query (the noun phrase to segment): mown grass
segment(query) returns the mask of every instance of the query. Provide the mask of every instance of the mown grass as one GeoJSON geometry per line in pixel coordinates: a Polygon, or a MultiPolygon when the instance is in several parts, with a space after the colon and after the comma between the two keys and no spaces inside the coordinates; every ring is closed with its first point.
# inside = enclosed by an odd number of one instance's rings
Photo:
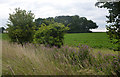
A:
{"type": "Polygon", "coordinates": [[[111,42],[110,44],[110,41],[106,33],[72,33],[70,34],[66,34],[64,40],[65,45],[74,46],[79,46],[77,45],[82,44],[87,45],[93,48],[104,48],[111,49],[115,48],[115,44],[114,46],[111,42]]]}
{"type": "Polygon", "coordinates": [[[21,46],[20,44],[10,43],[6,41],[3,41],[2,50],[2,74],[5,75],[117,75],[116,70],[118,70],[119,67],[120,69],[120,64],[118,61],[118,54],[102,54],[101,52],[97,52],[95,56],[93,53],[93,50],[89,47],[86,45],[81,45],[78,47],[63,46],[63,47],[58,49],[58,48],[55,47],[51,48],[42,46],[44,45],[37,46],[32,44],[28,44],[21,46]]]}

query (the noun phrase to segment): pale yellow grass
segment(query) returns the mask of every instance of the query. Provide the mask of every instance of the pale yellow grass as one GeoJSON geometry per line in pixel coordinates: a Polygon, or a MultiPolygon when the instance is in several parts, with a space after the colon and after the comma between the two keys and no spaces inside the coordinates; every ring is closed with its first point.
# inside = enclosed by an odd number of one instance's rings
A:
{"type": "MultiPolygon", "coordinates": [[[[72,68],[71,70],[67,69],[64,69],[65,65],[60,65],[56,63],[56,64],[54,63],[52,59],[53,59],[51,55],[54,53],[50,52],[51,50],[52,52],[52,49],[48,49],[43,46],[41,46],[37,48],[36,49],[33,45],[29,44],[26,45],[22,47],[21,45],[15,44],[11,44],[6,41],[3,41],[2,50],[3,48],[2,53],[3,51],[2,57],[3,65],[2,67],[3,75],[9,74],[22,75],[24,74],[29,75],[55,75],[60,74],[58,75],[63,74],[75,74],[72,72],[72,68]]],[[[69,67],[68,65],[67,67],[69,67]]]]}

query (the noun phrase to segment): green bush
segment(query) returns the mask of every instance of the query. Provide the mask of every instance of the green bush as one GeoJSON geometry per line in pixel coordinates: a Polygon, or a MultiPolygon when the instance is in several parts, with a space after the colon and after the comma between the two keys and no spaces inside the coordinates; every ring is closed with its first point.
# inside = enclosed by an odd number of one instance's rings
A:
{"type": "MultiPolygon", "coordinates": [[[[21,44],[29,42],[32,42],[33,41],[33,37],[34,31],[30,28],[29,27],[27,28],[21,28],[18,26],[12,27],[14,26],[10,27],[9,28],[9,33],[8,34],[12,42],[16,42],[21,44]]],[[[28,25],[24,25],[27,27],[28,25]]]]}
{"type": "Polygon", "coordinates": [[[16,11],[12,13],[14,14],[9,14],[9,23],[7,24],[8,28],[8,34],[12,42],[17,42],[21,44],[28,42],[32,42],[33,41],[34,29],[34,24],[33,20],[34,18],[34,14],[30,12],[32,11],[27,12],[24,10],[19,9],[21,8],[17,8],[14,10],[16,11]]]}
{"type": "Polygon", "coordinates": [[[39,27],[39,31],[38,29],[35,33],[33,42],[35,43],[44,44],[45,46],[49,45],[51,47],[52,46],[56,46],[60,48],[61,46],[62,45],[63,45],[64,34],[69,28],[64,26],[63,24],[59,23],[53,23],[55,24],[51,24],[47,26],[44,24],[42,24],[40,28],[39,27]]]}

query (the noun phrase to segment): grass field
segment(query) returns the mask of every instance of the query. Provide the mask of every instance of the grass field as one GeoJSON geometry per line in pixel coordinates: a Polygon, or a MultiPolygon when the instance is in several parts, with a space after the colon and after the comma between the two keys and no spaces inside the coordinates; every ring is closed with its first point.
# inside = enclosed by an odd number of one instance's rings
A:
{"type": "Polygon", "coordinates": [[[85,44],[91,47],[96,48],[107,48],[111,49],[116,46],[111,43],[110,42],[108,37],[106,33],[74,33],[72,34],[66,34],[65,36],[65,40],[64,38],[65,45],[76,46],[78,46],[80,44],[85,44]]]}
{"type": "MultiPolygon", "coordinates": [[[[70,34],[65,34],[64,39],[64,43],[65,45],[74,46],[79,46],[77,45],[81,44],[87,45],[93,48],[103,48],[112,49],[116,46],[111,43],[110,42],[108,37],[106,33],[72,33],[70,34]]],[[[2,39],[5,40],[10,40],[7,34],[2,34],[2,39]]]]}
{"type": "Polygon", "coordinates": [[[0,39],[4,40],[8,40],[9,41],[10,40],[8,34],[0,34],[0,39]]]}

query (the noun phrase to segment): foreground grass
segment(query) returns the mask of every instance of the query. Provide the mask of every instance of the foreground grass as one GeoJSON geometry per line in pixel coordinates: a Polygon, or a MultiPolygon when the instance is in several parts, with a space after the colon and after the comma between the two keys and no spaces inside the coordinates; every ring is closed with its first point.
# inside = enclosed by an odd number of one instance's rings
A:
{"type": "Polygon", "coordinates": [[[117,65],[120,63],[115,63],[119,61],[117,61],[117,54],[103,54],[100,52],[96,53],[94,53],[98,55],[93,55],[93,53],[92,49],[87,46],[82,45],[77,48],[75,48],[67,46],[63,46],[63,47],[59,49],[55,47],[51,48],[45,47],[41,45],[42,46],[35,46],[31,44],[27,44],[23,46],[22,46],[18,44],[13,44],[6,41],[3,41],[2,50],[3,54],[2,52],[2,74],[5,75],[110,75],[112,74],[117,75],[116,72],[120,67],[117,65]],[[113,61],[115,60],[116,62],[114,63],[113,61]]]}
{"type": "Polygon", "coordinates": [[[66,64],[57,62],[55,62],[54,57],[54,52],[55,50],[50,48],[46,48],[42,46],[41,46],[37,48],[30,44],[28,44],[23,47],[21,45],[15,44],[11,44],[7,42],[4,41],[4,43],[2,47],[3,47],[3,52],[2,56],[3,55],[2,59],[3,63],[2,71],[3,75],[11,75],[9,74],[16,75],[59,75],[57,74],[62,75],[70,74],[68,75],[74,74],[72,75],[76,74],[80,74],[72,69],[73,68],[70,64],[66,64]]]}

